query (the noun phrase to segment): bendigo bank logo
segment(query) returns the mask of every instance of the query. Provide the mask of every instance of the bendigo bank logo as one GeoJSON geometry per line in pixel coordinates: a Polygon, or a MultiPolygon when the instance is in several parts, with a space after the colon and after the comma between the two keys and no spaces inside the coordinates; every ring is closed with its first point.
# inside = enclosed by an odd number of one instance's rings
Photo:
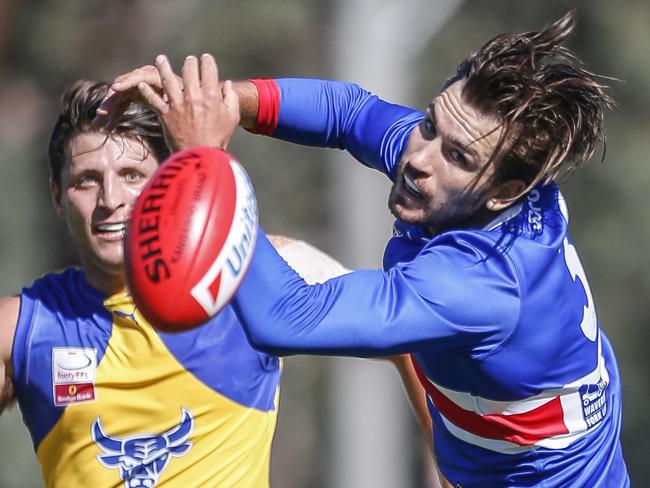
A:
{"type": "Polygon", "coordinates": [[[98,460],[105,468],[118,469],[120,478],[124,483],[124,488],[154,487],[159,481],[161,475],[173,457],[179,457],[185,455],[192,448],[192,442],[188,440],[194,429],[194,419],[188,409],[181,409],[182,414],[180,422],[172,428],[159,434],[138,434],[123,438],[110,435],[105,432],[98,416],[94,421],[91,428],[92,439],[103,451],[96,456],[98,460]]]}
{"type": "Polygon", "coordinates": [[[96,349],[90,348],[76,348],[54,347],[52,351],[52,373],[54,405],[59,406],[66,406],[71,404],[95,401],[95,375],[97,364],[97,356],[96,349]]]}

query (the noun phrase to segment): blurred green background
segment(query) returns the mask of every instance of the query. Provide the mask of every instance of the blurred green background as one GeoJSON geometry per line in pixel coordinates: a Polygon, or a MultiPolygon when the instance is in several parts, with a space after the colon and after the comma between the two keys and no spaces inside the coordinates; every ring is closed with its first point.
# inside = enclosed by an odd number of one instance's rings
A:
{"type": "MultiPolygon", "coordinates": [[[[44,272],[77,262],[71,244],[49,204],[46,146],[64,86],[79,78],[111,79],[114,75],[153,61],[155,54],[167,53],[178,68],[186,54],[215,53],[223,78],[298,76],[340,78],[336,56],[341,52],[341,20],[351,2],[340,0],[116,0],[108,1],[39,0],[0,2],[0,193],[0,294],[12,294],[44,272]]],[[[527,1],[397,1],[399,9],[412,10],[411,17],[435,18],[438,12],[446,12],[443,25],[414,29],[406,23],[395,23],[385,31],[372,28],[384,6],[381,0],[363,3],[355,13],[360,20],[345,26],[367,42],[401,41],[414,61],[408,73],[396,72],[393,62],[382,63],[382,49],[369,53],[387,76],[409,87],[395,101],[424,107],[463,57],[492,36],[505,31],[535,30],[573,7],[578,7],[578,29],[569,44],[584,58],[588,69],[620,79],[609,83],[620,106],[607,116],[608,137],[605,163],[597,158],[562,187],[570,207],[572,234],[590,279],[600,322],[616,348],[623,381],[624,410],[622,443],[633,485],[642,486],[650,479],[650,424],[646,410],[649,401],[650,341],[650,204],[647,200],[650,174],[647,154],[650,144],[650,3],[641,0],[527,1]],[[418,37],[412,42],[403,41],[415,32],[418,37]]],[[[330,151],[307,149],[241,133],[236,136],[231,149],[250,171],[260,201],[262,225],[269,231],[300,237],[338,256],[349,266],[365,265],[340,248],[340,214],[331,203],[338,182],[330,169],[330,151]]],[[[336,487],[329,472],[335,468],[330,451],[338,434],[332,428],[333,360],[300,357],[285,361],[281,418],[274,448],[273,475],[274,487],[336,487]]],[[[0,487],[41,487],[38,469],[28,437],[16,408],[0,420],[0,487]]],[[[430,479],[419,436],[410,418],[405,427],[417,448],[407,452],[401,464],[416,473],[404,486],[426,486],[430,479]]],[[[379,267],[380,252],[365,258],[379,267]]],[[[385,209],[384,195],[374,205],[385,209]]]]}

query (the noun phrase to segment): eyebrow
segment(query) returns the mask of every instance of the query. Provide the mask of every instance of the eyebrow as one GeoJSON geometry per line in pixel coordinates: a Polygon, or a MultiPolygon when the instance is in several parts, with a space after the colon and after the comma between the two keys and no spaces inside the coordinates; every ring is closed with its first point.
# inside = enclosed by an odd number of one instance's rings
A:
{"type": "MultiPolygon", "coordinates": [[[[457,147],[474,159],[475,162],[478,162],[479,158],[478,153],[470,146],[480,139],[475,139],[470,142],[466,144],[462,142],[452,135],[446,134],[445,133],[445,137],[449,142],[457,147]]],[[[438,129],[438,125],[435,114],[435,103],[429,103],[426,110],[426,115],[432,120],[436,129],[438,129]]]]}

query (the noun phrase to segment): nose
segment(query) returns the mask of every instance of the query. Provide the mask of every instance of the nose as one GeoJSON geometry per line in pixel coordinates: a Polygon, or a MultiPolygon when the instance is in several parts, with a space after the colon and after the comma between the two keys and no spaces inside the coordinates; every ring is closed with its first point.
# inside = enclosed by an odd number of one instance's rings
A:
{"type": "Polygon", "coordinates": [[[98,205],[108,210],[113,211],[126,203],[126,195],[125,190],[116,176],[108,174],[104,178],[100,190],[98,193],[98,205]]]}
{"type": "Polygon", "coordinates": [[[439,144],[438,139],[433,139],[435,140],[427,141],[422,144],[418,145],[410,155],[409,160],[410,165],[415,171],[423,173],[430,173],[434,164],[434,160],[439,152],[438,148],[439,144]]]}

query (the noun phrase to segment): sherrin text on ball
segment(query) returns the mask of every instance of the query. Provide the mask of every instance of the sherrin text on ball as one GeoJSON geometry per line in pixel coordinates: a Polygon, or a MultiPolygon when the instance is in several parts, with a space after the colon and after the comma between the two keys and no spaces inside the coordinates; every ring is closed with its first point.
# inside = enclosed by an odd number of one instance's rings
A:
{"type": "Polygon", "coordinates": [[[257,233],[258,217],[257,204],[253,188],[246,172],[230,154],[223,150],[207,147],[198,147],[175,153],[163,163],[143,190],[135,204],[127,231],[125,247],[125,265],[129,289],[140,312],[153,326],[166,331],[179,331],[199,325],[219,312],[232,298],[245,274],[251,259],[257,233]]]}

